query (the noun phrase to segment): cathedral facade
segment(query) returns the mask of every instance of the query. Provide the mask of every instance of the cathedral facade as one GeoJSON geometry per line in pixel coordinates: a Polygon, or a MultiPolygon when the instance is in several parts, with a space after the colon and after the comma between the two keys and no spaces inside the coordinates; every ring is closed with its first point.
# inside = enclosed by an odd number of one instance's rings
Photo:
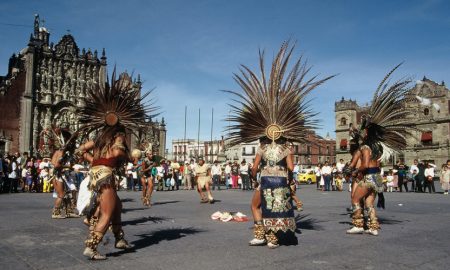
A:
{"type": "MultiPolygon", "coordinates": [[[[76,108],[83,105],[83,100],[87,90],[104,84],[107,80],[107,60],[104,48],[100,56],[97,50],[92,51],[79,48],[71,34],[65,34],[56,45],[49,42],[50,34],[46,28],[40,25],[39,15],[35,15],[34,30],[31,36],[27,47],[10,58],[7,76],[0,76],[0,152],[28,152],[45,156],[49,156],[53,150],[50,131],[56,128],[66,128],[73,132],[80,127],[76,113],[76,108]]],[[[144,127],[128,138],[130,147],[151,148],[155,154],[164,155],[166,132],[164,120],[160,123],[148,119],[148,126],[144,127]]],[[[135,91],[141,91],[141,82],[139,77],[133,81],[125,72],[119,76],[119,80],[128,80],[135,91]]]]}
{"type": "MultiPolygon", "coordinates": [[[[403,160],[406,165],[411,165],[414,159],[431,162],[439,167],[447,161],[450,157],[450,92],[443,82],[437,83],[425,77],[422,80],[418,81],[410,91],[410,100],[405,106],[414,108],[414,113],[408,117],[420,131],[413,132],[413,136],[407,138],[407,147],[395,156],[391,162],[394,163],[399,159],[403,160]]],[[[346,161],[350,160],[349,147],[349,124],[358,125],[361,123],[361,117],[367,112],[368,106],[359,106],[356,101],[342,98],[340,101],[335,102],[336,153],[336,157],[338,160],[342,158],[346,161]]]]}

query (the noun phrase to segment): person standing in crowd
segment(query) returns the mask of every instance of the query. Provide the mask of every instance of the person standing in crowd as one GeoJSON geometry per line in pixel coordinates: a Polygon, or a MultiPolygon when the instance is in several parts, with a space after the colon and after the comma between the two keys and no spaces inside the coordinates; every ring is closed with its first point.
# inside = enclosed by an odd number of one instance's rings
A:
{"type": "Polygon", "coordinates": [[[227,190],[230,186],[231,178],[231,164],[233,163],[229,162],[228,162],[225,167],[225,185],[227,190]]]}
{"type": "Polygon", "coordinates": [[[193,175],[193,160],[189,161],[191,162],[185,162],[184,173],[184,189],[187,190],[192,190],[193,188],[193,179],[192,181],[193,175]]]}
{"type": "Polygon", "coordinates": [[[164,162],[164,160],[161,160],[161,163],[157,165],[157,183],[158,181],[157,191],[163,191],[164,189],[164,184],[165,186],[164,179],[164,167],[162,166],[162,162],[164,162]]]}
{"type": "Polygon", "coordinates": [[[232,188],[234,189],[238,188],[238,184],[239,170],[239,166],[237,162],[238,161],[234,161],[233,165],[231,167],[231,172],[232,184],[232,188]]]}
{"type": "Polygon", "coordinates": [[[167,165],[165,169],[166,169],[165,181],[166,183],[167,191],[169,191],[173,190],[175,184],[175,180],[173,178],[173,171],[172,162],[169,160],[167,160],[166,165],[167,165]]]}
{"type": "Polygon", "coordinates": [[[416,159],[414,159],[413,163],[409,168],[410,178],[411,184],[412,182],[411,188],[411,192],[416,192],[416,180],[415,180],[417,173],[419,170],[417,166],[418,164],[418,160],[416,159]]]}
{"type": "Polygon", "coordinates": [[[321,190],[320,181],[321,183],[322,174],[321,172],[322,164],[319,163],[315,168],[314,170],[316,177],[316,188],[317,190],[321,190]]]}
{"type": "Polygon", "coordinates": [[[440,176],[440,180],[441,188],[443,189],[444,193],[442,194],[447,195],[448,195],[449,185],[450,187],[450,160],[445,164],[443,164],[441,169],[440,176]]]}
{"type": "Polygon", "coordinates": [[[331,168],[332,166],[331,181],[331,189],[332,191],[336,191],[336,181],[335,181],[338,174],[339,174],[338,171],[336,164],[337,163],[332,163],[332,164],[331,168]]]}
{"type": "Polygon", "coordinates": [[[423,193],[425,189],[424,183],[425,179],[425,173],[424,175],[425,170],[425,166],[423,162],[421,161],[418,162],[417,167],[418,170],[415,177],[416,181],[416,184],[417,192],[419,192],[423,193]]]}
{"type": "Polygon", "coordinates": [[[164,183],[162,191],[163,189],[164,191],[164,187],[167,187],[169,191],[170,189],[170,178],[168,178],[169,176],[169,170],[168,161],[167,161],[164,159],[161,160],[161,165],[163,169],[164,174],[163,179],[163,183],[164,183]]]}
{"type": "Polygon", "coordinates": [[[396,167],[397,171],[398,179],[398,188],[401,193],[404,186],[407,193],[408,191],[408,182],[406,177],[408,169],[408,167],[404,164],[402,160],[399,160],[396,167]]]}
{"type": "Polygon", "coordinates": [[[128,161],[126,165],[125,172],[126,172],[127,180],[127,191],[129,191],[133,190],[133,163],[129,161],[128,161]]]}
{"type": "Polygon", "coordinates": [[[239,168],[241,180],[242,180],[242,190],[249,190],[250,188],[249,168],[249,167],[247,163],[246,163],[245,159],[243,159],[239,168]]]}
{"type": "Polygon", "coordinates": [[[176,161],[178,160],[174,160],[171,164],[172,171],[173,173],[172,177],[174,180],[174,185],[172,185],[172,190],[177,189],[175,190],[179,190],[179,184],[180,178],[179,180],[180,170],[180,164],[176,161]]]}
{"type": "Polygon", "coordinates": [[[429,193],[435,193],[435,189],[434,180],[435,173],[434,168],[436,167],[434,164],[427,162],[425,172],[424,170],[425,180],[424,192],[426,192],[426,188],[428,187],[429,193]]]}
{"type": "Polygon", "coordinates": [[[214,199],[211,192],[209,185],[209,183],[211,179],[211,170],[204,160],[200,158],[196,167],[195,168],[195,175],[197,183],[197,190],[199,194],[201,199],[201,203],[214,203],[214,199]],[[204,196],[203,189],[205,189],[207,194],[207,197],[204,196]]]}
{"type": "Polygon", "coordinates": [[[387,174],[386,178],[387,182],[386,187],[387,185],[387,192],[393,192],[393,184],[394,186],[393,181],[394,179],[392,169],[390,169],[387,174]]]}
{"type": "Polygon", "coordinates": [[[32,166],[28,166],[28,164],[27,163],[25,171],[25,175],[24,192],[32,192],[35,185],[32,184],[34,184],[33,181],[32,166]]]}
{"type": "Polygon", "coordinates": [[[138,149],[134,149],[131,154],[132,162],[132,170],[131,168],[132,176],[132,184],[131,182],[132,190],[135,191],[136,191],[136,186],[139,181],[140,173],[142,164],[140,160],[142,155],[141,151],[138,149]]]}
{"type": "Polygon", "coordinates": [[[340,159],[339,162],[336,163],[336,168],[338,172],[339,173],[343,173],[343,169],[345,166],[344,160],[342,159],[340,159]]]}
{"type": "Polygon", "coordinates": [[[300,162],[297,162],[294,167],[293,172],[292,170],[293,181],[296,183],[298,183],[298,175],[300,172],[300,162]]]}
{"type": "Polygon", "coordinates": [[[17,161],[17,157],[14,155],[10,157],[8,166],[9,165],[8,169],[9,173],[8,176],[10,184],[10,188],[9,192],[12,193],[12,192],[17,193],[18,193],[18,187],[19,183],[20,173],[17,161]]]}
{"type": "Polygon", "coordinates": [[[328,161],[325,161],[324,165],[321,170],[322,177],[324,178],[324,191],[330,191],[331,182],[332,172],[332,167],[330,167],[328,161]]]}
{"type": "Polygon", "coordinates": [[[28,154],[26,151],[22,157],[19,152],[17,152],[13,155],[16,157],[17,171],[17,173],[18,189],[22,191],[23,192],[25,188],[26,166],[26,159],[28,158],[28,154]]]}
{"type": "Polygon", "coordinates": [[[3,193],[4,187],[4,183],[5,171],[3,166],[4,162],[3,157],[3,153],[0,152],[0,193],[3,193]]]}
{"type": "Polygon", "coordinates": [[[212,190],[215,190],[216,185],[219,191],[220,189],[220,183],[222,172],[221,166],[220,166],[218,161],[216,160],[215,159],[214,164],[211,168],[212,180],[213,184],[212,185],[212,190]]]}
{"type": "Polygon", "coordinates": [[[39,176],[42,187],[42,192],[47,193],[51,191],[52,185],[51,179],[49,174],[50,164],[49,159],[47,158],[43,158],[41,162],[39,163],[39,167],[40,171],[39,176]]]}

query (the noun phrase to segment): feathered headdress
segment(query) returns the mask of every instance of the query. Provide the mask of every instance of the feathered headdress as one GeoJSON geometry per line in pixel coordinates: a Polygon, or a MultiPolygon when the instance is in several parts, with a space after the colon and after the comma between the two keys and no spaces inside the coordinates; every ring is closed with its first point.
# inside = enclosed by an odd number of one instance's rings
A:
{"type": "Polygon", "coordinates": [[[264,63],[264,52],[259,51],[260,78],[245,65],[241,65],[240,75],[234,73],[234,79],[245,93],[234,91],[225,91],[234,95],[236,104],[230,104],[232,109],[230,115],[226,120],[234,123],[227,128],[231,145],[251,142],[266,137],[273,141],[283,137],[291,141],[305,142],[309,130],[315,128],[317,121],[312,119],[315,114],[309,108],[305,96],[315,88],[334,76],[330,76],[320,80],[316,80],[317,75],[309,79],[305,78],[310,69],[300,57],[288,72],[288,65],[295,46],[290,47],[288,42],[284,42],[273,61],[269,76],[266,75],[264,63]]]}
{"type": "Polygon", "coordinates": [[[400,63],[386,75],[381,82],[375,92],[370,106],[366,115],[363,115],[361,123],[360,131],[364,133],[359,136],[364,144],[368,145],[372,150],[372,158],[378,157],[382,160],[387,160],[391,154],[401,149],[405,148],[407,144],[405,137],[412,136],[411,131],[418,130],[415,126],[413,121],[408,116],[412,115],[414,109],[405,105],[415,99],[409,95],[410,89],[409,85],[412,80],[406,79],[401,79],[390,85],[389,84],[389,79],[393,72],[401,66],[400,63]]]}
{"type": "Polygon", "coordinates": [[[116,71],[114,67],[110,85],[108,82],[103,85],[87,90],[84,106],[80,108],[78,112],[81,125],[80,132],[85,134],[85,135],[95,131],[99,132],[99,136],[96,140],[102,140],[102,136],[118,130],[128,130],[134,133],[140,128],[147,124],[146,120],[157,115],[149,115],[157,110],[152,104],[144,101],[151,92],[151,90],[142,96],[138,89],[133,89],[131,84],[127,81],[122,79],[116,80],[116,71]]]}

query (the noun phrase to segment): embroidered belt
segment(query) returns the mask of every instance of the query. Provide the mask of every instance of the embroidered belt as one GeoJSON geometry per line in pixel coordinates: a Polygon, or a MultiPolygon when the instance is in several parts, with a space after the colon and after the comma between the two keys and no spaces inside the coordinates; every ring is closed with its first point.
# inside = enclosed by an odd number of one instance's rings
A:
{"type": "Polygon", "coordinates": [[[114,183],[113,178],[113,172],[112,168],[102,165],[92,167],[91,168],[89,172],[90,178],[89,188],[90,190],[99,191],[102,186],[106,184],[112,184],[114,183]]]}

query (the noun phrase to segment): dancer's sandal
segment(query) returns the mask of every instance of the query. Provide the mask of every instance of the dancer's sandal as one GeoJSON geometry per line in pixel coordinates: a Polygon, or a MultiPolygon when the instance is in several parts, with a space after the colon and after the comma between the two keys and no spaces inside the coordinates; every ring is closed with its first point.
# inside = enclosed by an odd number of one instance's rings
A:
{"type": "Polygon", "coordinates": [[[92,260],[105,260],[108,258],[104,255],[101,255],[98,251],[94,251],[94,250],[88,247],[86,247],[83,253],[84,256],[88,257],[92,260]]]}
{"type": "Polygon", "coordinates": [[[249,242],[249,246],[262,246],[267,244],[266,240],[264,239],[259,239],[255,238],[250,241],[249,242]]]}

